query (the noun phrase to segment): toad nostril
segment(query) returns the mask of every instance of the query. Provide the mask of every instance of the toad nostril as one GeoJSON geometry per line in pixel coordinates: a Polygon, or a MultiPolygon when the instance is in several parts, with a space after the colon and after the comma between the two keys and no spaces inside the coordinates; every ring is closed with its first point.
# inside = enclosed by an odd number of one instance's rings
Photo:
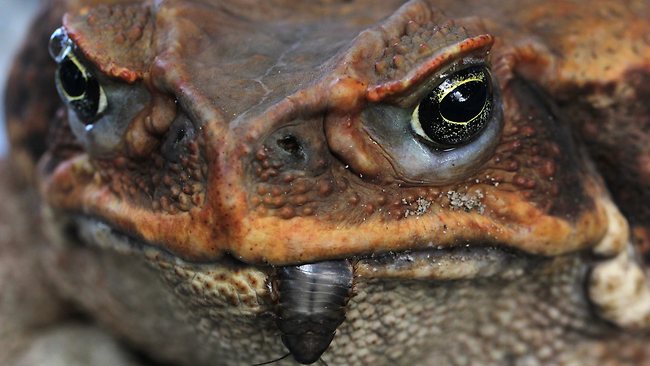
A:
{"type": "Polygon", "coordinates": [[[305,155],[303,149],[303,147],[300,142],[295,136],[291,135],[287,135],[277,140],[277,145],[282,149],[293,156],[295,158],[301,160],[305,160],[305,155]]]}
{"type": "Polygon", "coordinates": [[[186,136],[186,132],[184,128],[180,128],[177,132],[174,142],[176,144],[180,143],[185,137],[186,136]]]}

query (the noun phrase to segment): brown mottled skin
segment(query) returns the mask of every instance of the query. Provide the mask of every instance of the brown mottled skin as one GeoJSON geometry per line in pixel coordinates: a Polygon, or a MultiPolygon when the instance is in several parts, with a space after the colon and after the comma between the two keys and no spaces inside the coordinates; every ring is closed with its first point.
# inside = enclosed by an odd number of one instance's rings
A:
{"type": "MultiPolygon", "coordinates": [[[[631,256],[629,269],[650,256],[650,1],[418,1],[324,0],[315,2],[230,0],[108,1],[49,1],[11,72],[7,92],[7,126],[12,146],[9,161],[2,164],[0,219],[16,234],[0,236],[0,292],[26,299],[22,305],[0,305],[0,331],[0,365],[50,364],[34,361],[47,338],[42,327],[94,354],[96,344],[106,344],[120,364],[211,365],[249,365],[275,359],[287,354],[274,320],[276,296],[270,286],[277,267],[344,258],[354,262],[354,289],[343,324],[322,359],[330,365],[538,365],[650,365],[647,316],[628,321],[608,315],[629,305],[626,297],[611,296],[624,281],[597,291],[601,265],[631,256]],[[472,62],[489,64],[496,96],[495,129],[498,133],[473,161],[458,160],[453,168],[441,168],[430,161],[445,154],[421,143],[404,120],[444,73],[472,62]],[[47,39],[62,24],[76,44],[78,53],[111,93],[139,92],[144,102],[132,108],[111,104],[98,124],[121,123],[117,143],[107,147],[76,137],[67,123],[73,110],[64,107],[53,85],[55,65],[47,53],[47,39]],[[97,335],[96,343],[87,340],[74,326],[97,335]]],[[[55,346],[67,364],[88,364],[71,346],[55,346]]],[[[638,314],[644,303],[630,303],[630,313],[638,314]]],[[[295,364],[290,357],[276,364],[295,364]]]]}

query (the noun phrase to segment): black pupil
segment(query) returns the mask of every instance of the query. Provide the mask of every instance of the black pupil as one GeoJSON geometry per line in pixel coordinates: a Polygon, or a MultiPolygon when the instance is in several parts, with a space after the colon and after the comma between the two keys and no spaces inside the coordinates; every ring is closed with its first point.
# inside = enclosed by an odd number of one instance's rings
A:
{"type": "Polygon", "coordinates": [[[83,68],[77,64],[75,56],[71,54],[67,56],[59,63],[58,76],[58,85],[63,98],[74,111],[82,123],[87,125],[91,124],[97,119],[99,111],[101,95],[101,88],[97,80],[92,73],[85,72],[83,68]]]}
{"type": "Polygon", "coordinates": [[[420,103],[418,109],[418,119],[422,130],[431,141],[442,148],[456,147],[467,143],[475,138],[484,128],[490,119],[492,107],[492,91],[489,73],[485,67],[475,66],[457,72],[445,81],[436,89],[430,92],[420,103]],[[452,85],[450,91],[440,100],[440,95],[448,85],[452,85]]]}
{"type": "Polygon", "coordinates": [[[61,84],[66,93],[71,97],[78,97],[83,95],[86,90],[86,81],[81,71],[74,62],[68,59],[61,62],[59,72],[61,84]]]}
{"type": "Polygon", "coordinates": [[[476,80],[467,82],[457,87],[443,98],[440,104],[440,115],[449,121],[456,122],[466,122],[471,120],[479,114],[483,109],[486,101],[487,93],[487,87],[485,82],[476,80]]]}

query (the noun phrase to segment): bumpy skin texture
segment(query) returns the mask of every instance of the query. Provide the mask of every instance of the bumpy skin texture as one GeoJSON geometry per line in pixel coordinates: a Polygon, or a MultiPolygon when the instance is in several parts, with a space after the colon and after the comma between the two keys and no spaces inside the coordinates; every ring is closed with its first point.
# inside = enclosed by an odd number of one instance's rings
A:
{"type": "MultiPolygon", "coordinates": [[[[484,364],[650,364],[646,343],[650,316],[650,292],[638,262],[650,247],[646,193],[650,178],[647,148],[650,48],[650,6],[647,2],[485,1],[264,1],[52,1],[11,73],[7,106],[14,172],[38,191],[49,245],[20,254],[48,275],[34,277],[35,284],[50,284],[68,301],[153,361],[179,365],[248,365],[273,360],[286,354],[275,319],[278,300],[272,284],[277,266],[346,259],[354,264],[354,283],[344,322],[322,359],[333,365],[484,364]],[[405,118],[446,73],[476,63],[490,65],[496,97],[492,139],[482,137],[452,152],[437,151],[416,137],[405,118]],[[47,35],[62,24],[76,46],[76,53],[112,95],[147,95],[136,107],[110,104],[93,132],[72,131],[75,112],[59,101],[53,86],[54,63],[47,60],[47,35]],[[98,144],[109,124],[118,125],[118,144],[98,144]],[[459,156],[453,165],[444,158],[459,156]]],[[[49,322],[55,322],[59,302],[54,300],[49,322]]],[[[3,274],[0,286],[12,282],[3,274]]],[[[35,321],[19,325],[32,330],[35,321]]]]}

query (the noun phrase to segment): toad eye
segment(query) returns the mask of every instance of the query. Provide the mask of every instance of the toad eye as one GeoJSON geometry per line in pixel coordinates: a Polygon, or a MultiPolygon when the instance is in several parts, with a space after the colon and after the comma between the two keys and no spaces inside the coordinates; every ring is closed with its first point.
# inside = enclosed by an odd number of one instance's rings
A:
{"type": "Polygon", "coordinates": [[[107,106],[107,100],[105,92],[93,74],[78,58],[71,50],[64,50],[65,54],[61,56],[55,78],[58,92],[61,97],[74,111],[81,122],[86,125],[92,124],[95,119],[104,112],[107,106]]]}
{"type": "Polygon", "coordinates": [[[138,114],[150,103],[151,95],[141,81],[128,83],[118,78],[113,78],[102,72],[100,67],[85,58],[81,49],[70,37],[62,26],[51,35],[48,47],[51,56],[57,65],[55,77],[56,88],[67,109],[67,120],[72,132],[87,152],[96,157],[109,157],[119,152],[124,146],[126,131],[138,114]]]}
{"type": "Polygon", "coordinates": [[[420,102],[413,112],[411,118],[411,126],[415,133],[439,148],[451,148],[463,145],[475,139],[490,121],[493,107],[493,96],[490,73],[485,66],[474,66],[456,72],[443,81],[424,98],[420,102]]]}

